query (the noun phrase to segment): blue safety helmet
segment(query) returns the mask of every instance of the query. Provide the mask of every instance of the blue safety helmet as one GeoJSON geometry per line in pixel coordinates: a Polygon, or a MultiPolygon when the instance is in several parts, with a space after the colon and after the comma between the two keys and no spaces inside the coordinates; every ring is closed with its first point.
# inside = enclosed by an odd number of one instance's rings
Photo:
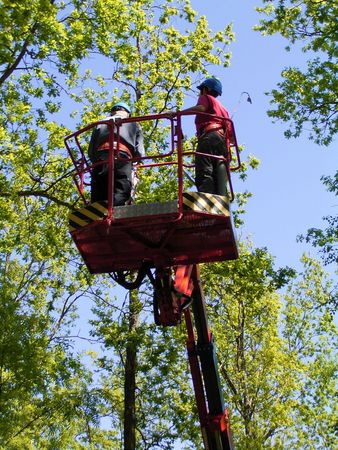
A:
{"type": "Polygon", "coordinates": [[[123,102],[118,102],[112,106],[111,111],[113,111],[118,110],[122,108],[130,114],[131,114],[131,109],[127,103],[123,102]]]}
{"type": "Polygon", "coordinates": [[[210,90],[211,90],[215,91],[218,95],[222,95],[222,84],[217,78],[211,77],[213,78],[208,78],[203,81],[197,88],[200,90],[204,87],[206,87],[210,90]]]}

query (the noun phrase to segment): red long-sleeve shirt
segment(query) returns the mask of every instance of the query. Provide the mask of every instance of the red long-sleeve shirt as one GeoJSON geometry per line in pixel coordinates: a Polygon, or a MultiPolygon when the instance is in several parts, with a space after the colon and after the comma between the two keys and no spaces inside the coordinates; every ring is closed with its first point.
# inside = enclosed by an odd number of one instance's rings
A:
{"type": "MultiPolygon", "coordinates": [[[[197,113],[195,120],[197,135],[199,135],[203,129],[205,127],[209,124],[219,124],[224,126],[224,122],[225,122],[225,129],[227,138],[231,144],[234,144],[234,140],[233,130],[231,124],[228,120],[226,121],[222,121],[222,119],[217,117],[211,117],[207,116],[197,113]]],[[[197,105],[201,105],[205,107],[205,113],[212,114],[216,116],[220,116],[226,119],[230,119],[229,113],[218,100],[214,97],[210,95],[205,94],[199,96],[198,100],[197,105]]]]}

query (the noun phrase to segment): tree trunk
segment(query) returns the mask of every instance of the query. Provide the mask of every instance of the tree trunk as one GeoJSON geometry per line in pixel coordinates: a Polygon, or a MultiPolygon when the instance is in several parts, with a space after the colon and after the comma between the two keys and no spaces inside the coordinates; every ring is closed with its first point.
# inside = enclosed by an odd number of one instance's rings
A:
{"type": "Polygon", "coordinates": [[[137,362],[137,346],[136,333],[139,317],[139,310],[138,291],[134,290],[129,292],[129,336],[126,345],[125,372],[124,389],[124,450],[136,450],[136,384],[137,362]]]}

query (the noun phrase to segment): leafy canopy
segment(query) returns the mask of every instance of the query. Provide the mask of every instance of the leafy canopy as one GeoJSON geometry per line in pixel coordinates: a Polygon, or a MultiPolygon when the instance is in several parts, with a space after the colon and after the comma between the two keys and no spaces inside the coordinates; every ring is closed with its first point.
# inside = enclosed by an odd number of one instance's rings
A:
{"type": "Polygon", "coordinates": [[[338,127],[337,100],[338,85],[337,74],[338,65],[337,61],[338,51],[337,47],[338,29],[337,19],[338,11],[338,5],[336,1],[309,0],[282,0],[276,1],[264,0],[265,7],[257,7],[257,11],[266,16],[255,28],[264,35],[280,34],[289,41],[290,45],[286,49],[292,52],[292,46],[301,45],[302,51],[308,55],[307,67],[304,69],[296,67],[285,68],[282,73],[283,80],[278,83],[278,88],[271,91],[272,98],[271,103],[275,108],[268,112],[269,116],[289,123],[289,127],[285,133],[286,137],[297,137],[310,127],[309,136],[315,142],[322,145],[329,145],[337,132],[338,127]]]}

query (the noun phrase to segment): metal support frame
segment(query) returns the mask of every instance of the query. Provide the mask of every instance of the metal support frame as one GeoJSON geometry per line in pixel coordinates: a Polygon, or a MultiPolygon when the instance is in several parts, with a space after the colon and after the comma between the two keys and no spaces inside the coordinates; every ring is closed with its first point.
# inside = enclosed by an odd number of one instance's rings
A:
{"type": "Polygon", "coordinates": [[[179,308],[184,315],[188,337],[186,345],[201,428],[205,450],[234,450],[227,410],[225,406],[219,374],[215,343],[209,328],[203,292],[200,280],[199,265],[177,266],[175,270],[176,274],[175,281],[172,280],[170,270],[164,271],[159,271],[155,278],[161,280],[161,284],[155,284],[155,296],[159,301],[155,304],[161,312],[155,316],[156,323],[164,326],[177,324],[180,320],[179,308]],[[189,304],[184,308],[187,298],[191,298],[191,309],[189,304]]]}
{"type": "MultiPolygon", "coordinates": [[[[205,450],[233,450],[228,414],[224,402],[218,369],[216,350],[212,335],[209,328],[198,263],[234,259],[239,256],[232,227],[230,212],[201,211],[186,207],[194,200],[182,192],[184,168],[192,166],[184,163],[184,159],[196,155],[211,157],[191,150],[182,151],[182,112],[174,118],[165,114],[161,114],[123,119],[118,125],[109,120],[95,122],[65,138],[65,144],[75,167],[74,180],[85,207],[71,216],[70,223],[72,236],[91,273],[113,273],[113,278],[128,289],[138,287],[146,273],[151,277],[150,267],[155,267],[155,277],[151,278],[154,288],[154,315],[156,324],[167,326],[176,326],[184,315],[188,335],[187,350],[205,450]],[[114,208],[112,190],[114,161],[119,159],[118,152],[114,150],[114,142],[119,148],[119,124],[131,122],[157,121],[161,119],[170,120],[171,132],[171,144],[167,153],[130,159],[141,169],[171,165],[177,166],[177,184],[178,202],[175,210],[164,213],[133,216],[132,224],[129,216],[123,216],[123,211],[134,206],[114,208]],[[106,205],[99,202],[90,204],[86,197],[85,186],[93,168],[102,162],[91,164],[86,157],[80,141],[81,136],[99,124],[106,124],[109,128],[109,148],[108,161],[109,179],[106,205]],[[138,270],[138,275],[134,281],[127,281],[125,270],[138,270]],[[132,259],[124,253],[125,248],[133,249],[132,259]],[[154,220],[157,225],[157,234],[153,240],[154,220]],[[117,128],[117,136],[114,138],[114,124],[117,128]],[[175,280],[171,275],[174,266],[175,280]]],[[[225,126],[227,121],[233,131],[234,143],[227,142],[228,155],[224,156],[213,156],[219,163],[218,177],[229,180],[230,202],[235,197],[229,172],[240,168],[240,156],[232,121],[221,117],[225,126]]],[[[222,208],[222,197],[213,200],[222,208]]],[[[207,205],[211,199],[207,198],[202,201],[207,205]]]]}

